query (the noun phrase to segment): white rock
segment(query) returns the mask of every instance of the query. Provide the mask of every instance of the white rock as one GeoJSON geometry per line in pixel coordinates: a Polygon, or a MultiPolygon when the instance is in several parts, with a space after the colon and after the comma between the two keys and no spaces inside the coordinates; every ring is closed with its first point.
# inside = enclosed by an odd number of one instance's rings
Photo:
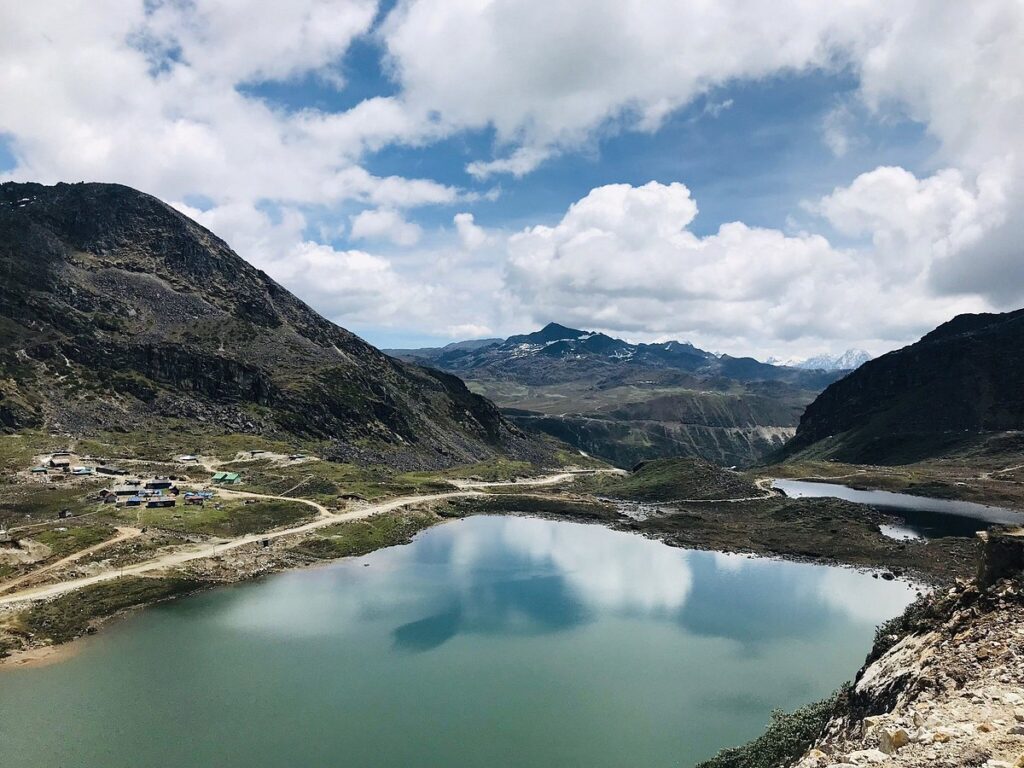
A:
{"type": "Polygon", "coordinates": [[[845,760],[855,765],[867,765],[884,763],[890,760],[888,755],[877,749],[867,749],[854,751],[845,756],[845,760]]]}

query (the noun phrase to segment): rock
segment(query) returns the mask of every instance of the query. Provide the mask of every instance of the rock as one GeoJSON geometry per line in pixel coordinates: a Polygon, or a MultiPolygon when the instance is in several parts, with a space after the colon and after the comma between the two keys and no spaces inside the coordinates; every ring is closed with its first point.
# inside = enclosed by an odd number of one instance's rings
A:
{"type": "Polygon", "coordinates": [[[1015,708],[1013,712],[1014,719],[1018,722],[1024,722],[1024,708],[1015,708]]]}
{"type": "Polygon", "coordinates": [[[887,754],[877,749],[867,749],[854,751],[845,756],[844,760],[856,766],[878,764],[888,762],[890,758],[887,754]]]}
{"type": "Polygon", "coordinates": [[[1024,735],[1024,724],[1013,725],[1009,730],[1009,733],[1013,735],[1024,735]]]}
{"type": "Polygon", "coordinates": [[[896,728],[894,729],[883,729],[880,735],[879,743],[879,747],[882,752],[888,754],[893,754],[910,742],[910,734],[903,728],[896,728]]]}

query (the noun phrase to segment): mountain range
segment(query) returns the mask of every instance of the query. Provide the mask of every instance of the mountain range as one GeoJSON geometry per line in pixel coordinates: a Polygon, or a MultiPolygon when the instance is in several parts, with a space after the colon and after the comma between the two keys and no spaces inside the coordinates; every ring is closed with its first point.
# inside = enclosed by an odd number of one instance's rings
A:
{"type": "Polygon", "coordinates": [[[638,345],[605,334],[551,323],[537,331],[501,339],[477,340],[424,349],[386,350],[391,355],[459,375],[474,390],[495,401],[509,418],[521,427],[552,435],[584,451],[626,467],[645,459],[677,455],[695,456],[726,465],[750,464],[779,447],[793,434],[803,408],[843,371],[810,370],[767,364],[752,358],[713,354],[686,342],[672,341],[638,345]]]}
{"type": "Polygon", "coordinates": [[[0,186],[0,427],[9,430],[35,428],[71,433],[168,429],[179,423],[225,431],[297,436],[329,441],[336,458],[421,466],[473,461],[497,454],[527,455],[537,447],[489,401],[469,391],[457,377],[440,371],[400,362],[327,320],[239,256],[212,233],[156,198],[123,186],[111,184],[6,184],[0,186]]]}
{"type": "Polygon", "coordinates": [[[769,358],[768,362],[777,365],[799,368],[805,370],[840,371],[848,371],[855,370],[872,358],[870,354],[863,350],[857,349],[849,349],[842,353],[836,354],[825,353],[806,358],[795,358],[787,360],[783,360],[776,358],[769,358]]]}

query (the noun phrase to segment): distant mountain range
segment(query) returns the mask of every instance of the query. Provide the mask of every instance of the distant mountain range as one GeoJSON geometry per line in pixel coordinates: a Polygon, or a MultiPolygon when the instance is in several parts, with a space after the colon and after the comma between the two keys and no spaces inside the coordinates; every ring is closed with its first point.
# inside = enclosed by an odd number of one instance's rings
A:
{"type": "Polygon", "coordinates": [[[916,343],[874,359],[825,389],[806,409],[793,440],[785,447],[785,453],[863,463],[900,463],[935,456],[978,441],[988,435],[1024,429],[1024,310],[1006,313],[961,315],[935,329],[916,343]]]}
{"type": "Polygon", "coordinates": [[[550,323],[540,330],[503,339],[488,339],[457,343],[438,348],[386,350],[396,357],[453,373],[465,379],[471,388],[495,401],[516,424],[553,435],[584,451],[627,467],[643,459],[680,455],[698,456],[725,465],[750,464],[791,437],[804,406],[843,372],[772,365],[752,358],[713,354],[685,342],[671,341],[652,344],[635,344],[600,333],[550,323]]]}
{"type": "Polygon", "coordinates": [[[141,432],[183,428],[312,438],[330,442],[336,458],[414,467],[475,461],[498,454],[529,454],[535,443],[504,418],[490,401],[469,391],[456,376],[397,361],[324,318],[235,253],[219,238],[161,201],[127,187],[110,184],[5,184],[0,190],[0,429],[39,428],[78,435],[99,431],[141,432]]]}
{"type": "Polygon", "coordinates": [[[686,342],[673,341],[635,344],[602,333],[571,328],[552,322],[534,333],[510,336],[506,339],[488,339],[458,342],[437,348],[409,349],[392,349],[385,352],[401,359],[424,363],[455,373],[478,377],[483,374],[501,376],[536,384],[578,380],[581,376],[640,371],[677,371],[705,377],[723,377],[740,381],[780,381],[813,387],[821,387],[833,380],[835,371],[843,370],[835,365],[846,357],[837,358],[828,366],[807,365],[789,366],[760,362],[753,358],[714,354],[686,342]]]}
{"type": "Polygon", "coordinates": [[[776,358],[769,358],[768,363],[798,368],[805,370],[840,371],[851,371],[858,368],[872,358],[870,354],[863,350],[857,349],[849,349],[842,353],[833,355],[825,353],[804,359],[798,358],[783,360],[776,358]]]}

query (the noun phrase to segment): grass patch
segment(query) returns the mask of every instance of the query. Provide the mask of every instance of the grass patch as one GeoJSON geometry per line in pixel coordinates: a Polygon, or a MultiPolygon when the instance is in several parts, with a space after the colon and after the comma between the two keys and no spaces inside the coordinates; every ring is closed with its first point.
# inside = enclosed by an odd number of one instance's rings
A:
{"type": "Polygon", "coordinates": [[[570,517],[586,520],[608,520],[618,518],[618,513],[614,505],[602,502],[570,499],[553,496],[548,497],[504,494],[496,496],[473,496],[452,498],[438,509],[438,514],[444,517],[463,517],[479,514],[522,514],[544,516],[570,517]]]}
{"type": "Polygon", "coordinates": [[[362,555],[385,547],[408,543],[415,534],[438,522],[439,518],[432,513],[421,511],[401,511],[374,515],[363,520],[343,522],[321,529],[317,535],[293,547],[291,551],[312,557],[328,559],[362,555]]]}
{"type": "Polygon", "coordinates": [[[59,644],[70,641],[87,632],[94,620],[107,617],[125,609],[175,597],[192,592],[203,586],[205,582],[181,578],[152,579],[140,577],[129,577],[91,586],[34,606],[15,617],[14,630],[59,644]]]}
{"type": "Polygon", "coordinates": [[[783,768],[802,756],[821,732],[840,700],[846,696],[849,688],[845,686],[826,699],[804,706],[790,713],[774,710],[764,733],[752,741],[740,747],[724,749],[712,758],[699,764],[696,768],[783,768]]]}
{"type": "Polygon", "coordinates": [[[335,504],[341,496],[356,496],[370,501],[400,495],[453,490],[440,473],[422,472],[396,473],[384,467],[357,467],[350,464],[328,461],[306,462],[294,464],[283,464],[267,460],[226,463],[223,469],[242,473],[246,490],[271,495],[285,495],[306,498],[325,504],[335,504]]]}
{"type": "Polygon", "coordinates": [[[64,530],[50,529],[32,534],[30,538],[48,546],[52,551],[51,559],[59,559],[81,550],[101,543],[113,537],[116,533],[115,529],[108,525],[83,525],[68,527],[64,530]]]}
{"type": "Polygon", "coordinates": [[[742,475],[722,468],[703,460],[694,458],[655,459],[641,464],[628,476],[595,476],[578,479],[577,483],[600,495],[646,501],[664,501],[680,499],[718,500],[750,497],[762,495],[756,486],[742,475]]]}
{"type": "Polygon", "coordinates": [[[224,537],[235,537],[293,525],[314,517],[317,512],[308,505],[297,502],[273,500],[259,500],[247,504],[239,499],[214,503],[207,502],[206,506],[179,505],[175,507],[154,509],[125,509],[123,514],[140,525],[185,533],[194,533],[224,537]]]}
{"type": "Polygon", "coordinates": [[[97,503],[90,497],[97,492],[101,484],[92,483],[63,487],[49,487],[33,483],[27,483],[18,485],[0,486],[0,521],[12,527],[44,520],[57,519],[60,511],[66,509],[71,511],[74,516],[96,511],[97,503]]]}

